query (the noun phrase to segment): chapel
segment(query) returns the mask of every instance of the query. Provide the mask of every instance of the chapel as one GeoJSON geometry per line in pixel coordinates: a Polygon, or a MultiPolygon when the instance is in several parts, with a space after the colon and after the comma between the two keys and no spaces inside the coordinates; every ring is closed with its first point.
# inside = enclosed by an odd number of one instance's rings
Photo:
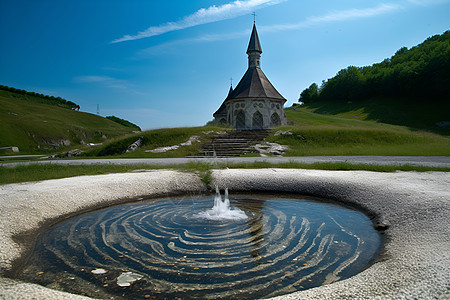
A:
{"type": "Polygon", "coordinates": [[[255,23],[253,27],[247,50],[248,60],[248,69],[238,84],[235,88],[231,86],[228,95],[218,110],[213,114],[216,124],[227,124],[232,126],[237,129],[266,129],[288,124],[284,109],[284,104],[286,100],[274,87],[260,68],[262,50],[255,23]]]}

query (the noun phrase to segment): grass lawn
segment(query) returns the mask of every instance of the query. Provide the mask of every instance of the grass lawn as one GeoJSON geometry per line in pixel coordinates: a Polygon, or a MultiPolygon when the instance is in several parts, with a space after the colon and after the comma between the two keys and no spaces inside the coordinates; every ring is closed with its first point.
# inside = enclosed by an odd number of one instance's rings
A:
{"type": "Polygon", "coordinates": [[[450,138],[436,133],[416,130],[403,126],[387,124],[371,120],[350,119],[329,115],[325,115],[312,112],[311,109],[297,106],[295,111],[292,107],[285,110],[290,124],[276,129],[283,131],[290,131],[293,135],[271,135],[267,140],[285,145],[289,145],[290,149],[285,156],[344,155],[408,155],[443,156],[450,155],[450,138]]]}
{"type": "Polygon", "coordinates": [[[35,164],[12,167],[8,167],[0,166],[0,185],[5,184],[54,179],[71,177],[85,175],[96,175],[114,173],[141,172],[147,170],[172,169],[187,172],[191,172],[197,174],[205,184],[210,184],[212,179],[211,174],[211,169],[222,169],[226,168],[233,169],[250,169],[273,168],[304,169],[339,170],[361,170],[381,172],[408,171],[424,172],[427,171],[436,171],[449,172],[450,168],[427,167],[403,165],[404,166],[381,166],[365,164],[335,163],[321,162],[310,164],[293,162],[280,164],[273,164],[266,162],[245,163],[237,164],[225,164],[211,165],[206,163],[196,162],[192,162],[182,165],[172,165],[160,166],[138,165],[73,165],[69,166],[54,164],[35,164]]]}

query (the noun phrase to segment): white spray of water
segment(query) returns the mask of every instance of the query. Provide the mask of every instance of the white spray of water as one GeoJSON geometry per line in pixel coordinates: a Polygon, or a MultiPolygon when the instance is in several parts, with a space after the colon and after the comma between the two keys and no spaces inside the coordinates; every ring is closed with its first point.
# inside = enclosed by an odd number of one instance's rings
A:
{"type": "Polygon", "coordinates": [[[202,218],[212,220],[244,220],[248,218],[244,211],[240,210],[241,209],[235,207],[231,208],[228,193],[228,189],[225,190],[225,195],[223,201],[218,188],[216,185],[216,194],[214,200],[214,206],[210,209],[206,211],[198,213],[199,214],[193,215],[198,218],[202,218]]]}

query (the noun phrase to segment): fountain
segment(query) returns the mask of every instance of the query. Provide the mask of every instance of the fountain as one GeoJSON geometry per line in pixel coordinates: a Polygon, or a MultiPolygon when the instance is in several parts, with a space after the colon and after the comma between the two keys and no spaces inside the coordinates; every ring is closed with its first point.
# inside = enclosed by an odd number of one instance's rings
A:
{"type": "Polygon", "coordinates": [[[201,218],[212,220],[244,220],[248,218],[244,212],[238,208],[230,208],[230,202],[228,192],[228,188],[225,189],[225,193],[223,201],[218,187],[216,185],[216,194],[214,200],[214,206],[210,209],[206,211],[201,212],[195,215],[196,217],[201,218]]]}
{"type": "MultiPolygon", "coordinates": [[[[204,183],[192,174],[169,171],[159,171],[79,177],[1,186],[0,209],[3,213],[0,229],[0,268],[3,272],[0,278],[0,298],[10,299],[49,299],[77,297],[60,291],[64,290],[86,295],[98,294],[97,298],[124,297],[131,299],[135,290],[137,298],[153,298],[145,283],[158,282],[142,272],[143,278],[131,275],[121,277],[120,283],[130,282],[130,286],[120,287],[117,282],[120,275],[127,272],[137,273],[133,264],[125,264],[120,268],[113,267],[112,263],[119,262],[126,257],[138,258],[139,254],[132,254],[133,249],[119,249],[120,244],[110,244],[109,255],[94,255],[103,236],[111,243],[114,236],[123,235],[122,246],[132,243],[132,237],[147,243],[147,239],[136,236],[131,227],[144,225],[147,212],[142,212],[136,222],[128,215],[112,223],[112,228],[107,226],[107,213],[99,209],[136,201],[147,206],[145,199],[156,199],[162,196],[173,198],[161,200],[181,207],[183,211],[166,211],[166,219],[177,221],[180,215],[188,215],[192,224],[195,220],[199,228],[207,228],[212,233],[227,223],[234,223],[235,228],[246,222],[247,241],[253,244],[254,264],[267,265],[271,259],[278,269],[278,261],[268,257],[259,246],[264,243],[280,244],[279,249],[297,241],[279,237],[281,227],[287,232],[292,220],[292,228],[298,228],[298,220],[307,219],[311,225],[304,238],[317,231],[314,223],[318,216],[328,216],[323,212],[319,214],[303,206],[302,194],[331,199],[352,207],[358,207],[368,213],[375,227],[380,228],[383,244],[375,258],[375,264],[365,264],[362,273],[353,276],[341,268],[334,270],[344,280],[307,290],[300,290],[302,274],[290,274],[297,282],[279,287],[281,294],[292,287],[292,291],[276,299],[342,299],[355,298],[374,299],[383,296],[387,298],[441,298],[448,294],[448,262],[445,255],[450,244],[442,240],[449,227],[449,200],[448,176],[441,172],[404,172],[386,173],[355,171],[343,172],[337,171],[268,169],[250,170],[230,170],[213,170],[213,183],[229,186],[231,206],[241,208],[249,218],[244,221],[216,221],[190,218],[194,214],[212,208],[214,193],[207,197],[204,207],[188,205],[198,200],[199,194],[207,192],[204,183]],[[56,260],[47,259],[42,268],[24,267],[30,271],[28,277],[19,274],[27,260],[34,262],[41,257],[48,257],[55,252],[56,260]],[[42,242],[52,240],[43,236],[56,232],[59,225],[61,235],[53,239],[54,245],[47,242],[48,250],[40,256],[32,253],[35,247],[37,252],[44,248],[42,242]],[[76,247],[81,243],[67,239],[82,238],[81,249],[94,250],[86,254],[97,259],[84,264],[80,262],[85,254],[76,247]],[[299,208],[294,211],[281,207],[279,198],[290,198],[285,201],[299,208]],[[83,222],[74,218],[89,216],[80,214],[88,210],[95,216],[83,222]],[[254,194],[276,192],[259,201],[254,194]],[[53,249],[52,246],[71,246],[75,251],[53,249]],[[262,211],[262,234],[255,219],[260,216],[262,211]],[[97,233],[101,235],[96,240],[84,239],[97,233]],[[114,260],[110,256],[116,251],[121,251],[114,260]],[[190,198],[174,198],[181,195],[190,195],[190,198]],[[62,224],[67,219],[73,224],[62,224]],[[379,227],[381,223],[392,227],[379,227]],[[249,233],[248,226],[254,228],[249,233]],[[80,279],[79,273],[86,277],[80,279]]],[[[348,222],[332,214],[333,218],[349,232],[363,238],[360,244],[364,246],[369,235],[359,230],[368,224],[366,218],[359,225],[351,216],[348,222]]],[[[180,272],[179,278],[185,278],[181,264],[190,261],[190,255],[179,253],[178,262],[169,262],[167,267],[180,272]]],[[[328,226],[326,224],[309,253],[319,248],[328,226]]],[[[337,246],[345,250],[345,243],[335,235],[329,251],[337,246]]],[[[231,252],[225,249],[212,253],[219,261],[231,252]]],[[[294,256],[297,268],[307,267],[301,261],[294,256]]],[[[174,291],[181,294],[183,289],[174,283],[174,291]]],[[[317,274],[304,279],[308,285],[317,274]]],[[[355,237],[350,239],[352,245],[359,245],[355,237]]],[[[366,248],[359,248],[358,253],[365,255],[366,248]]],[[[166,224],[162,213],[158,222],[166,224]]],[[[143,249],[143,253],[153,248],[149,246],[143,249]]],[[[346,261],[341,258],[336,267],[346,261]]],[[[158,206],[149,207],[156,212],[158,206]]],[[[298,236],[302,236],[305,231],[300,230],[298,236]]],[[[214,297],[212,293],[202,298],[214,297]]],[[[281,252],[276,257],[283,257],[281,252]]],[[[345,252],[339,251],[341,257],[345,252]]]]}
{"type": "Polygon", "coordinates": [[[22,280],[35,282],[48,287],[99,298],[122,297],[132,299],[145,297],[159,299],[171,298],[192,299],[198,298],[213,299],[251,299],[281,295],[329,283],[352,276],[364,268],[374,258],[380,243],[379,236],[366,216],[361,213],[312,197],[287,198],[276,195],[237,194],[230,198],[226,189],[223,200],[217,187],[213,205],[211,209],[211,196],[154,200],[111,207],[78,216],[55,225],[37,239],[34,252],[19,276],[22,280]]]}

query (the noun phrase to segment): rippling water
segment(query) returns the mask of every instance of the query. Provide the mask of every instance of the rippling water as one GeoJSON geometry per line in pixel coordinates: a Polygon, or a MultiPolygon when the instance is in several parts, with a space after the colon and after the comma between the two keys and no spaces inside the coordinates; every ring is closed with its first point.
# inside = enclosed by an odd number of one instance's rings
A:
{"type": "Polygon", "coordinates": [[[379,236],[366,216],[361,213],[332,204],[315,201],[310,198],[292,199],[269,196],[238,195],[230,197],[231,205],[240,209],[249,217],[245,220],[219,221],[198,218],[197,213],[211,208],[214,196],[155,200],[111,207],[75,217],[54,226],[38,238],[34,252],[19,278],[47,286],[93,297],[121,299],[145,298],[170,299],[207,298],[250,299],[280,295],[329,283],[351,276],[361,271],[375,255],[380,243],[379,236]],[[139,279],[125,287],[117,285],[117,278],[127,272],[139,279]]]}

